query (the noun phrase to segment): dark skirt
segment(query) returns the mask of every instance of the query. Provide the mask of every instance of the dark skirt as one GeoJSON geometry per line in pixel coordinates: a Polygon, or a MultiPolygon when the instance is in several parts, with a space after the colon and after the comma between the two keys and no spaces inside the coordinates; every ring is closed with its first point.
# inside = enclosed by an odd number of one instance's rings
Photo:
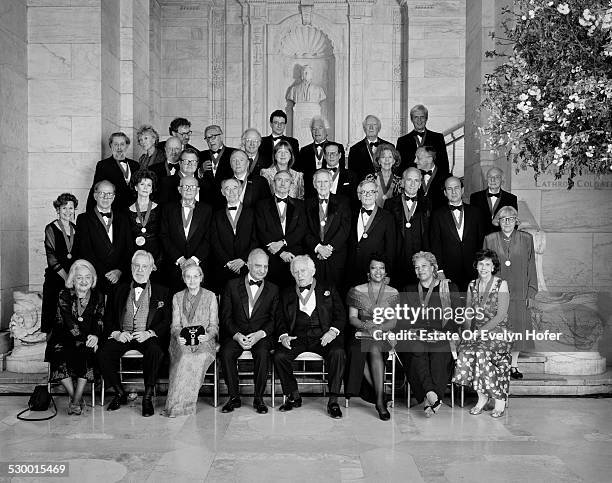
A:
{"type": "Polygon", "coordinates": [[[374,345],[380,348],[384,364],[388,360],[389,352],[392,348],[390,344],[386,341],[378,341],[371,339],[357,339],[353,337],[347,352],[347,362],[345,380],[345,393],[347,397],[358,396],[369,402],[375,401],[375,397],[374,388],[369,384],[364,375],[364,370],[367,358],[367,354],[374,345]]]}
{"type": "Polygon", "coordinates": [[[48,268],[45,270],[45,277],[43,285],[43,296],[41,314],[41,332],[49,334],[55,324],[55,320],[57,312],[59,292],[65,287],[65,282],[61,276],[56,272],[48,268]]]}

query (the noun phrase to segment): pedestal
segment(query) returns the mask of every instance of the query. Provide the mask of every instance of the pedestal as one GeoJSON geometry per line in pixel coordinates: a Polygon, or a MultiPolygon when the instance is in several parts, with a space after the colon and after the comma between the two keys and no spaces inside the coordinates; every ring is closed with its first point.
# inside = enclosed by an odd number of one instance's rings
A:
{"type": "Polygon", "coordinates": [[[312,142],[312,136],[310,130],[310,124],[313,117],[321,115],[321,107],[319,103],[313,102],[299,102],[293,106],[293,137],[298,139],[300,146],[304,146],[312,142]]]}
{"type": "Polygon", "coordinates": [[[10,372],[23,373],[46,373],[48,369],[48,363],[44,362],[44,355],[46,347],[46,343],[40,343],[29,346],[22,345],[15,348],[10,355],[6,357],[6,370],[10,372]]]}
{"type": "Polygon", "coordinates": [[[597,352],[564,352],[562,353],[550,353],[546,354],[546,360],[544,364],[544,372],[547,374],[570,375],[592,375],[601,374],[606,371],[606,359],[597,352]]]}

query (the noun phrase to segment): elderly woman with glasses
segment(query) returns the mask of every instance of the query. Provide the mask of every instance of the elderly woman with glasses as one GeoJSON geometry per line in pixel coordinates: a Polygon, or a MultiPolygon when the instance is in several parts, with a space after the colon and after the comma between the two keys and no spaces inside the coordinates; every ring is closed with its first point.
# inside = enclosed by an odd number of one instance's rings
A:
{"type": "Polygon", "coordinates": [[[525,331],[532,330],[532,324],[529,312],[529,300],[535,296],[538,290],[538,285],[535,261],[535,253],[532,235],[524,231],[516,229],[520,223],[517,210],[511,206],[504,206],[498,212],[492,221],[495,226],[500,226],[501,230],[490,234],[485,237],[483,248],[493,250],[499,255],[501,264],[499,276],[508,283],[510,295],[510,304],[508,314],[509,325],[512,331],[523,334],[522,338],[515,341],[513,345],[511,368],[511,378],[516,379],[524,378],[517,366],[520,351],[534,350],[534,344],[532,340],[525,340],[525,331]]]}
{"type": "Polygon", "coordinates": [[[277,172],[282,171],[287,171],[291,174],[292,181],[288,196],[292,198],[304,199],[304,184],[303,173],[293,170],[292,167],[295,162],[295,155],[288,141],[280,140],[273,149],[273,164],[270,168],[261,169],[260,173],[268,182],[272,191],[274,191],[274,178],[277,172]]]}

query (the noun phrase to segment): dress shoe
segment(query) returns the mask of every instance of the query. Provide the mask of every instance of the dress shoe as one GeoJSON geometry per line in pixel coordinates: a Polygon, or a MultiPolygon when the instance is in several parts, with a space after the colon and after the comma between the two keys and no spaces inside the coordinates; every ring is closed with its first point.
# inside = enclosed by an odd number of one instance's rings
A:
{"type": "Polygon", "coordinates": [[[261,398],[255,398],[253,401],[253,406],[255,410],[256,410],[258,414],[265,414],[268,412],[268,408],[261,398]]]}
{"type": "Polygon", "coordinates": [[[388,421],[390,418],[390,414],[385,405],[381,406],[377,405],[375,405],[375,407],[378,413],[379,417],[382,421],[388,421]]]}
{"type": "Polygon", "coordinates": [[[517,367],[511,367],[510,376],[512,379],[517,380],[523,379],[523,374],[519,371],[517,367]]]}
{"type": "Polygon", "coordinates": [[[77,403],[73,403],[71,400],[69,403],[68,410],[68,414],[81,415],[82,411],[81,406],[77,403]]]}
{"type": "Polygon", "coordinates": [[[149,396],[145,396],[144,398],[143,396],[142,407],[142,416],[144,417],[148,417],[154,415],[154,407],[152,402],[152,398],[149,396]]]}
{"type": "Polygon", "coordinates": [[[339,404],[334,402],[335,403],[332,403],[328,404],[327,409],[328,414],[334,419],[338,419],[342,418],[342,413],[339,404]]]}
{"type": "Polygon", "coordinates": [[[126,393],[118,393],[120,394],[115,394],[115,395],[107,407],[107,411],[114,411],[119,409],[122,405],[126,405],[127,403],[127,397],[126,393]]]}
{"type": "Polygon", "coordinates": [[[227,413],[232,412],[236,408],[240,408],[241,406],[241,400],[239,396],[231,396],[224,406],[222,408],[221,412],[223,413],[227,413]]]}
{"type": "Polygon", "coordinates": [[[288,398],[287,398],[284,403],[280,406],[278,410],[281,412],[285,412],[290,411],[292,410],[294,406],[292,400],[288,398]]]}

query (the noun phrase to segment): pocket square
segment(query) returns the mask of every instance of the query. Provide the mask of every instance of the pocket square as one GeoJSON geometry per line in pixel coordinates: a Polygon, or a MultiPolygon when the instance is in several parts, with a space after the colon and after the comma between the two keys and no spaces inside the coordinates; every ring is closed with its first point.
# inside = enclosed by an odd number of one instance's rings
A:
{"type": "Polygon", "coordinates": [[[348,182],[346,182],[342,184],[344,185],[342,186],[347,186],[351,183],[348,182]]]}
{"type": "Polygon", "coordinates": [[[160,308],[163,308],[165,305],[163,301],[158,301],[157,306],[158,310],[160,308]]]}
{"type": "Polygon", "coordinates": [[[324,292],[324,296],[330,296],[331,292],[327,290],[324,292]]]}

